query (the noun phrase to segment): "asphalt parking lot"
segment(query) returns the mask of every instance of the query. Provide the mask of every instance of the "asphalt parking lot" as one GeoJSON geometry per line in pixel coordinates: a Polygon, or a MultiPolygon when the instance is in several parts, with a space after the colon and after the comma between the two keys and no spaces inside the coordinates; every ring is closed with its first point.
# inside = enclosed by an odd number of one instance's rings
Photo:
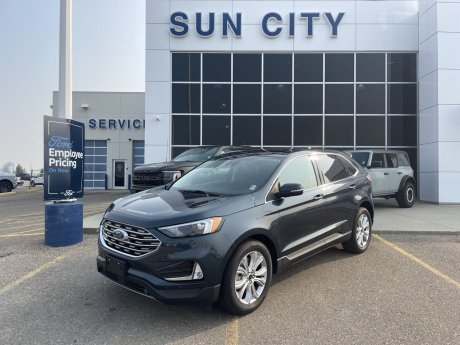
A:
{"type": "MultiPolygon", "coordinates": [[[[361,255],[352,255],[336,247],[302,262],[275,278],[266,300],[258,310],[244,317],[235,318],[210,305],[168,305],[140,296],[114,284],[97,273],[95,267],[97,236],[86,234],[83,243],[65,248],[50,248],[43,245],[43,202],[39,193],[24,193],[0,198],[0,344],[260,344],[460,344],[460,237],[457,233],[438,235],[431,233],[381,233],[373,237],[369,250],[361,255]]],[[[122,195],[118,192],[87,193],[83,200],[85,216],[98,214],[113,200],[122,195]]],[[[399,210],[383,203],[376,208],[376,217],[382,216],[378,223],[389,227],[396,217],[403,217],[399,210]]],[[[460,227],[460,211],[457,220],[453,220],[445,227],[460,227]]],[[[426,214],[425,205],[415,206],[412,212],[419,219],[417,207],[426,214]]]]}

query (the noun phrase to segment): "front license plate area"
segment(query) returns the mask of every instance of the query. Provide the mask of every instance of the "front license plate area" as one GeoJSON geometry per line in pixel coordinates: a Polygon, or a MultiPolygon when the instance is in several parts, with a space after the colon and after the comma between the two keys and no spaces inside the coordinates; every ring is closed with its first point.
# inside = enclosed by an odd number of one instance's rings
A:
{"type": "Polygon", "coordinates": [[[126,273],[127,267],[127,266],[126,262],[110,256],[106,256],[106,269],[108,273],[114,275],[118,277],[124,277],[126,273]]]}

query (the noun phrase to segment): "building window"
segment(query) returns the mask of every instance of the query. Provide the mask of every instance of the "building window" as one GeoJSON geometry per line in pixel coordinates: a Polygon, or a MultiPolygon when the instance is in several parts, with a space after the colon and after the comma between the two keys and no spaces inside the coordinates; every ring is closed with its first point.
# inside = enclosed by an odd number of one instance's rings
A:
{"type": "Polygon", "coordinates": [[[105,184],[107,169],[107,141],[103,140],[85,140],[85,151],[84,178],[84,187],[88,189],[105,189],[105,184]]]}
{"type": "Polygon", "coordinates": [[[133,160],[132,158],[133,165],[132,169],[134,170],[135,167],[139,166],[144,164],[144,152],[145,144],[144,140],[134,140],[132,141],[133,145],[132,147],[133,149],[133,160]]]}
{"type": "Polygon", "coordinates": [[[308,146],[339,149],[366,148],[388,148],[403,149],[416,157],[417,74],[415,53],[361,52],[357,53],[226,53],[172,52],[172,112],[171,139],[173,157],[194,145],[249,145],[266,147],[270,149],[285,149],[295,146],[308,146]]]}

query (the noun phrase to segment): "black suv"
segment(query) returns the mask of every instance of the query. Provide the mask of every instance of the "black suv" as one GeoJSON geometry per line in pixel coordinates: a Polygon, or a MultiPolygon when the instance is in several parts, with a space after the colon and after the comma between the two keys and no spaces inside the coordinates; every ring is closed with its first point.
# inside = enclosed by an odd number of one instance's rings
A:
{"type": "Polygon", "coordinates": [[[135,168],[133,174],[133,182],[131,188],[131,193],[134,193],[167,184],[177,179],[203,162],[215,156],[233,152],[250,151],[261,150],[246,146],[201,146],[187,150],[180,154],[171,161],[158,163],[146,164],[135,168]]]}
{"type": "Polygon", "coordinates": [[[160,187],[120,199],[110,205],[103,218],[100,228],[97,268],[100,273],[128,289],[165,302],[219,302],[224,309],[234,314],[246,314],[256,309],[263,301],[268,291],[273,274],[281,271],[293,264],[338,243],[342,243],[345,249],[357,253],[365,251],[369,245],[374,212],[370,180],[367,172],[345,154],[331,151],[304,151],[292,153],[243,153],[219,156],[205,162],[169,186],[160,187]]]}

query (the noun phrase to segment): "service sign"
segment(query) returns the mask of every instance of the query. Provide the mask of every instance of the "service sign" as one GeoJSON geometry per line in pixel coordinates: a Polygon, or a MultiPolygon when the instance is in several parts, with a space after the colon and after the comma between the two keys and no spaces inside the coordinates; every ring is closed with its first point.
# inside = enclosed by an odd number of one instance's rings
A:
{"type": "Polygon", "coordinates": [[[85,134],[85,128],[84,124],[76,121],[47,116],[44,116],[44,200],[57,200],[83,197],[84,146],[85,134]]]}

